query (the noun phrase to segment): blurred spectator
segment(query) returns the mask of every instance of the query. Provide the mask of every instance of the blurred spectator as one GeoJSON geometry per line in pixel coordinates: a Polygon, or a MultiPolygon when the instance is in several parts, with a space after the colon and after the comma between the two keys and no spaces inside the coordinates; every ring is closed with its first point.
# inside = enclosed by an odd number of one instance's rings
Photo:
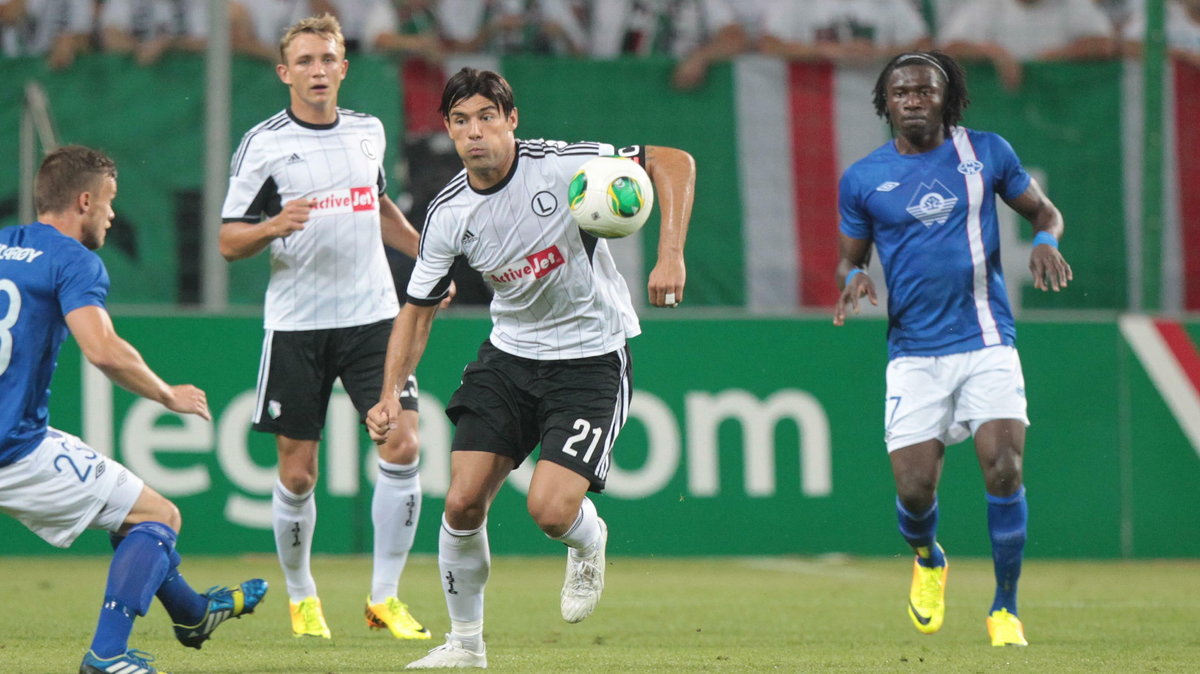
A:
{"type": "Polygon", "coordinates": [[[1128,21],[1133,11],[1133,0],[1095,0],[1096,4],[1105,14],[1109,19],[1118,35],[1120,35],[1123,28],[1128,21]]]}
{"type": "Polygon", "coordinates": [[[790,3],[776,3],[766,12],[766,34],[762,37],[761,51],[788,59],[865,63],[903,51],[928,48],[932,43],[921,15],[911,4],[889,0],[811,0],[803,6],[790,3]]]}
{"type": "Polygon", "coordinates": [[[590,36],[588,54],[594,58],[606,59],[624,55],[647,56],[653,54],[682,58],[698,46],[702,33],[699,0],[592,0],[590,16],[590,36]]]}
{"type": "Polygon", "coordinates": [[[991,60],[1006,87],[1017,88],[1023,79],[1022,61],[1080,60],[1113,58],[1116,53],[1113,27],[1093,0],[970,0],[950,14],[939,37],[945,51],[963,59],[991,60]]]}
{"type": "MultiPolygon", "coordinates": [[[[1200,68],[1200,0],[1167,0],[1165,7],[1165,27],[1167,48],[1170,56],[1200,68]]],[[[1146,31],[1146,16],[1144,2],[1138,2],[1124,28],[1123,37],[1128,52],[1136,56],[1140,56],[1146,31]]]]}
{"type": "MultiPolygon", "coordinates": [[[[441,51],[434,9],[435,0],[324,0],[330,12],[337,17],[342,26],[348,52],[393,52],[419,55],[426,60],[435,62],[441,59],[441,51]]],[[[322,9],[314,6],[314,11],[319,13],[322,9]]]]}
{"type": "Polygon", "coordinates": [[[442,58],[442,50],[433,0],[332,0],[340,18],[347,4],[363,5],[359,11],[359,21],[352,21],[351,26],[355,40],[363,52],[393,53],[416,57],[430,63],[439,63],[442,58]]]}
{"type": "Polygon", "coordinates": [[[208,6],[206,2],[190,2],[186,0],[106,0],[101,7],[99,24],[101,43],[106,51],[133,54],[137,62],[144,65],[155,62],[167,49],[179,49],[189,51],[202,51],[205,46],[208,27],[208,6]]]}
{"type": "Polygon", "coordinates": [[[588,42],[586,30],[589,0],[438,0],[437,15],[448,50],[458,52],[486,52],[498,54],[535,53],[577,55],[586,53],[588,42]]]}
{"type": "Polygon", "coordinates": [[[525,32],[527,20],[526,12],[527,0],[437,0],[437,18],[449,51],[472,53],[487,51],[501,54],[522,52],[526,42],[525,32]]]}
{"type": "Polygon", "coordinates": [[[784,4],[784,0],[701,0],[702,20],[706,36],[705,41],[684,58],[676,67],[673,78],[673,84],[680,89],[691,89],[701,84],[705,79],[709,66],[715,62],[727,60],[740,53],[756,50],[764,27],[767,8],[773,4],[784,4]]]}
{"type": "Polygon", "coordinates": [[[51,69],[65,68],[73,63],[78,53],[88,49],[94,18],[94,6],[92,0],[10,0],[3,5],[0,22],[5,25],[4,46],[7,54],[18,56],[45,56],[51,69]]]}
{"type": "Polygon", "coordinates": [[[315,0],[311,3],[307,0],[230,0],[228,5],[232,46],[236,52],[273,62],[280,61],[279,42],[285,30],[294,23],[314,13],[317,9],[328,11],[330,7],[327,0],[315,0]]]}
{"type": "Polygon", "coordinates": [[[20,47],[18,37],[19,29],[25,12],[25,0],[0,0],[0,53],[4,56],[20,56],[20,47]]]}

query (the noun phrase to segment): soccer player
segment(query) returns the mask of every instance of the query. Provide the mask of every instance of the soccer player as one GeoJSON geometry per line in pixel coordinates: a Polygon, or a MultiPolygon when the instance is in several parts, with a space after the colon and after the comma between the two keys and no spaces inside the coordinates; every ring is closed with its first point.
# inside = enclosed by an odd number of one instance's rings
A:
{"type": "Polygon", "coordinates": [[[439,538],[439,565],[452,628],[445,643],[408,667],[486,667],[483,602],[490,561],[486,524],[488,509],[504,480],[540,443],[541,449],[528,492],[527,509],[543,533],[568,547],[567,572],[560,599],[561,617],[573,624],[593,613],[604,587],[606,526],[586,492],[604,489],[614,443],[626,417],[633,383],[627,339],[641,333],[628,291],[605,242],[580,230],[568,212],[566,197],[569,181],[585,161],[598,155],[620,154],[643,164],[654,182],[662,214],[657,263],[648,281],[649,300],[655,307],[675,306],[684,298],[685,270],[683,251],[693,199],[695,168],[691,155],[672,147],[632,146],[618,150],[604,143],[516,140],[518,114],[510,84],[494,72],[464,68],[448,79],[439,110],[464,167],[431,204],[405,303],[392,333],[380,402],[369,412],[367,426],[378,443],[399,429],[400,385],[415,369],[425,348],[439,302],[446,294],[452,268],[460,257],[483,275],[495,293],[490,306],[493,329],[466,370],[445,411],[456,426],[451,458],[451,476],[439,538]]]}
{"type": "MultiPolygon", "coordinates": [[[[341,27],[331,15],[303,19],[288,29],[281,41],[276,72],[291,94],[289,107],[247,131],[233,159],[219,240],[222,256],[231,261],[250,257],[269,247],[272,270],[265,301],[265,331],[253,428],[276,436],[279,476],[272,503],[276,547],[287,584],[293,635],[331,638],[309,565],[316,517],[315,491],[318,447],[334,380],[339,379],[362,416],[377,399],[392,322],[398,311],[398,302],[383,243],[416,257],[419,235],[385,192],[384,153],[387,138],[378,118],[337,107],[338,89],[348,70],[341,27]]],[[[422,498],[418,472],[416,379],[407,378],[397,432],[378,448],[379,475],[373,493],[374,563],[371,589],[366,601],[367,624],[401,639],[429,639],[429,634],[395,595],[415,534],[422,498]]]]}
{"type": "Polygon", "coordinates": [[[850,167],[841,179],[839,205],[841,218],[838,281],[843,285],[833,323],[842,326],[849,310],[857,313],[861,296],[877,303],[875,284],[866,271],[872,246],[877,246],[887,280],[889,321],[885,419],[887,445],[898,495],[896,503],[900,532],[916,553],[908,614],[919,631],[930,634],[942,627],[948,562],[937,537],[937,489],[947,445],[958,443],[972,434],[986,489],[987,515],[997,586],[986,623],[993,646],[1026,645],[1016,597],[1026,534],[1027,509],[1021,469],[1028,421],[1023,376],[1015,344],[1015,329],[1001,271],[995,195],[1032,223],[1035,233],[1030,265],[1037,289],[1060,291],[1073,276],[1057,247],[1063,231],[1062,215],[1022,166],[1010,145],[998,135],[959,126],[968,97],[963,71],[955,60],[943,53],[919,51],[897,55],[884,67],[874,90],[875,111],[888,122],[896,137],[850,167]]]}
{"type": "Polygon", "coordinates": [[[175,412],[210,419],[205,393],[192,385],[169,386],[149,368],[137,351],[117,334],[104,305],[110,283],[103,261],[93,252],[102,246],[114,215],[112,205],[117,189],[115,163],[101,152],[81,146],[66,146],[47,155],[35,179],[36,223],[0,229],[0,392],[0,508],[52,545],[66,549],[87,528],[108,529],[114,549],[96,632],[80,667],[81,674],[108,672],[156,672],[149,654],[127,648],[134,619],[145,614],[156,594],[172,619],[177,640],[197,650],[223,620],[252,612],[267,592],[267,582],[254,578],[232,589],[220,587],[198,595],[177,570],[181,560],[175,545],[182,518],[175,505],[117,462],[94,451],[79,438],[48,426],[49,387],[59,351],[69,329],[87,359],[116,383],[175,412]]]}

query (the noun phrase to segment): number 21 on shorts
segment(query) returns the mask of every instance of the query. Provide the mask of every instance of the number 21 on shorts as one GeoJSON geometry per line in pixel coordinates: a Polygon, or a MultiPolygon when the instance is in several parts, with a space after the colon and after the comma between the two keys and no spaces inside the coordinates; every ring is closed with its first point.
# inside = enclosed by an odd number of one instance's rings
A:
{"type": "Polygon", "coordinates": [[[576,445],[586,441],[588,444],[582,459],[585,464],[589,462],[598,445],[603,432],[601,428],[594,428],[588,420],[579,417],[572,425],[578,432],[568,438],[562,449],[563,452],[573,457],[579,457],[579,450],[576,445]]]}

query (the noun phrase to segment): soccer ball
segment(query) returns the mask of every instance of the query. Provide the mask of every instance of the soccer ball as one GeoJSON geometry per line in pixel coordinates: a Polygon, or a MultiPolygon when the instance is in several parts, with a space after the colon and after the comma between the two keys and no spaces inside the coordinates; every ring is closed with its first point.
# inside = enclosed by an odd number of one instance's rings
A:
{"type": "Polygon", "coordinates": [[[644,169],[635,160],[619,157],[596,157],[586,162],[571,180],[568,190],[568,207],[580,228],[600,238],[620,238],[635,233],[644,225],[652,209],[654,199],[652,183],[644,169]]]}

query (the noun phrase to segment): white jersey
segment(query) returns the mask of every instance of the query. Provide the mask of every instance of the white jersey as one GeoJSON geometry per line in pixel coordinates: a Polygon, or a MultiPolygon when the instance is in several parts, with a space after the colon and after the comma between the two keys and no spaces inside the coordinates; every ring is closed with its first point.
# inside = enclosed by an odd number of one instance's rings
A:
{"type": "MultiPolygon", "coordinates": [[[[624,280],[618,273],[606,242],[580,230],[569,213],[566,197],[570,180],[585,161],[594,156],[617,154],[612,145],[538,140],[518,140],[513,165],[508,175],[494,187],[480,192],[470,186],[464,169],[431,201],[422,235],[420,251],[407,289],[408,301],[428,307],[446,296],[452,268],[459,255],[480,274],[495,292],[490,307],[493,324],[490,340],[496,348],[515,356],[540,360],[557,360],[602,355],[623,347],[626,339],[640,334],[640,326],[624,280]]],[[[644,161],[642,147],[623,148],[620,153],[644,161]]]]}
{"type": "Polygon", "coordinates": [[[338,108],[338,120],[329,126],[303,123],[284,110],[246,132],[232,162],[229,188],[222,211],[223,222],[254,222],[278,214],[286,202],[300,198],[317,199],[304,229],[270,243],[271,273],[264,310],[265,329],[288,331],[327,329],[363,325],[395,317],[400,307],[381,238],[379,199],[386,185],[383,163],[386,141],[382,123],[375,117],[338,108]]]}

